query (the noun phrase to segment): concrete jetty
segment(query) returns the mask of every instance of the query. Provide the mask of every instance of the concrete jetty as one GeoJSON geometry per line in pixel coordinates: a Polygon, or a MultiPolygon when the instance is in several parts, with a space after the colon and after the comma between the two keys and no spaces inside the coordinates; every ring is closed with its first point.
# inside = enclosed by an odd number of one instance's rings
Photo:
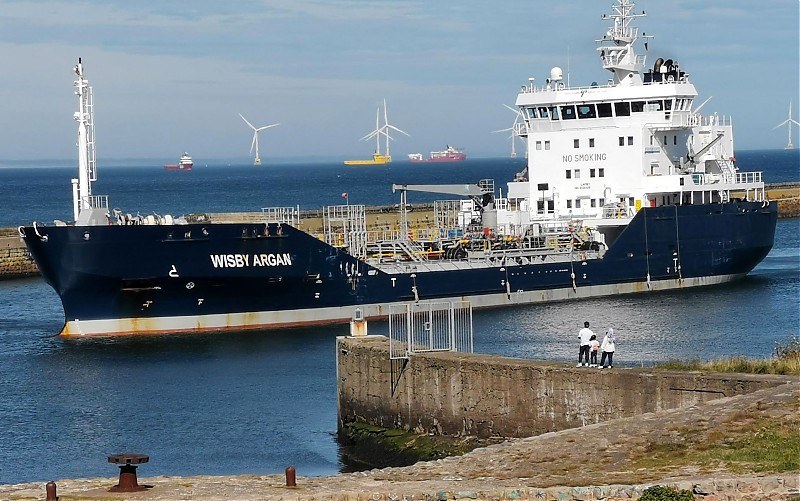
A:
{"type": "Polygon", "coordinates": [[[389,340],[383,336],[337,337],[338,416],[340,429],[350,422],[433,435],[517,438],[564,430],[664,410],[685,408],[721,398],[745,394],[782,385],[797,378],[736,373],[714,374],[643,369],[616,369],[578,368],[560,363],[447,351],[414,353],[404,360],[390,360],[389,340]]]}

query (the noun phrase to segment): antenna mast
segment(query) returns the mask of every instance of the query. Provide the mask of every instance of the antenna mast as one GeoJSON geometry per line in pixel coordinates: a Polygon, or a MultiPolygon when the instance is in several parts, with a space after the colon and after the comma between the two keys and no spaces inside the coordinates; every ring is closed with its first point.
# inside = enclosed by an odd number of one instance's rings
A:
{"type": "MultiPolygon", "coordinates": [[[[645,56],[636,54],[634,44],[639,37],[638,28],[632,26],[632,21],[637,18],[646,16],[645,11],[639,14],[633,13],[634,5],[633,0],[618,0],[618,4],[613,6],[614,13],[610,15],[603,15],[602,19],[611,20],[613,24],[602,38],[595,41],[601,44],[597,49],[600,53],[604,68],[614,73],[613,79],[615,84],[622,83],[630,74],[639,74],[645,66],[645,56]]],[[[644,35],[643,38],[653,38],[644,35]]]]}
{"type": "Polygon", "coordinates": [[[74,114],[74,118],[78,125],[78,143],[79,179],[72,179],[73,191],[73,206],[74,218],[76,222],[81,211],[85,209],[91,208],[91,183],[97,179],[94,130],[92,89],[84,75],[83,70],[82,60],[80,57],[78,63],[73,69],[77,77],[74,83],[75,93],[78,97],[79,105],[78,111],[74,114]]]}

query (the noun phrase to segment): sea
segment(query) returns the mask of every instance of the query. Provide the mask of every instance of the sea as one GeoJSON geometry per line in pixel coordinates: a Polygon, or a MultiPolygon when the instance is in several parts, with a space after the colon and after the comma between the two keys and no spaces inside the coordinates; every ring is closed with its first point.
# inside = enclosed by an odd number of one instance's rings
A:
{"type": "MultiPolygon", "coordinates": [[[[44,482],[57,479],[118,476],[117,466],[107,463],[107,455],[123,452],[149,454],[150,462],[139,467],[139,476],[279,474],[292,465],[300,476],[325,476],[346,470],[335,435],[337,423],[334,338],[348,334],[348,326],[303,328],[179,336],[154,336],[113,339],[67,340],[54,337],[65,321],[58,296],[39,278],[0,281],[0,483],[44,482]]],[[[570,364],[577,360],[577,332],[586,320],[598,334],[613,326],[618,340],[614,368],[647,367],[671,359],[712,359],[731,356],[770,357],[777,345],[800,333],[800,219],[780,219],[773,249],[748,277],[735,283],[683,291],[651,293],[473,312],[475,352],[570,364]]],[[[524,159],[473,159],[453,164],[413,164],[403,161],[381,166],[348,166],[333,162],[265,162],[260,166],[196,161],[191,172],[167,171],[153,162],[129,161],[106,167],[100,162],[93,194],[109,194],[110,205],[132,214],[179,214],[259,210],[265,207],[298,207],[302,210],[342,204],[386,205],[399,203],[399,193],[392,193],[391,184],[464,184],[493,178],[498,188],[524,168],[524,159]]],[[[0,168],[0,227],[71,219],[71,179],[77,175],[75,167],[31,161],[25,165],[0,168]]],[[[736,160],[743,171],[762,171],[767,183],[800,182],[800,150],[738,151],[736,160]]],[[[425,193],[409,193],[411,205],[450,197],[425,193]]],[[[387,334],[386,322],[371,322],[368,327],[371,334],[387,334]]]]}

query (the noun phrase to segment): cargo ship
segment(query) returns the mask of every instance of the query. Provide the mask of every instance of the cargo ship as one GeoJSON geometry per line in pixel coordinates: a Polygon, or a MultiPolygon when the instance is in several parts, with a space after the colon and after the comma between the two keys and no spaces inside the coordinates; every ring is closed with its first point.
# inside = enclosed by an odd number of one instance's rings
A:
{"type": "Polygon", "coordinates": [[[177,170],[188,171],[192,170],[193,165],[193,161],[191,157],[188,153],[184,152],[180,158],[178,164],[168,164],[164,166],[164,169],[173,171],[177,170]]]}
{"type": "Polygon", "coordinates": [[[415,163],[438,162],[457,162],[466,160],[467,156],[463,151],[448,145],[444,151],[432,151],[427,159],[423,157],[423,155],[419,153],[408,154],[410,162],[415,163]]]}
{"type": "Polygon", "coordinates": [[[91,194],[91,183],[95,178],[91,92],[80,62],[77,66],[79,177],[72,188],[74,221],[18,228],[44,278],[60,296],[65,315],[62,337],[145,333],[188,333],[347,322],[357,314],[367,319],[385,317],[393,305],[468,299],[474,308],[535,304],[621,294],[644,294],[725,283],[745,277],[772,249],[778,206],[766,199],[761,171],[741,172],[735,162],[732,122],[728,117],[701,111],[695,102],[698,93],[686,72],[670,58],[658,57],[650,68],[636,48],[639,37],[631,0],[617,0],[609,17],[611,26],[599,42],[597,62],[610,73],[607,84],[571,87],[557,66],[540,87],[529,78],[515,100],[522,116],[517,132],[527,141],[528,167],[499,191],[489,178],[469,185],[392,185],[400,197],[399,231],[371,231],[367,226],[364,205],[338,205],[323,208],[324,234],[318,237],[298,228],[299,210],[278,207],[262,211],[261,222],[217,223],[170,216],[132,216],[108,205],[108,197],[91,194]],[[417,191],[442,193],[453,197],[434,203],[435,225],[414,231],[407,222],[408,193],[417,191]]]}

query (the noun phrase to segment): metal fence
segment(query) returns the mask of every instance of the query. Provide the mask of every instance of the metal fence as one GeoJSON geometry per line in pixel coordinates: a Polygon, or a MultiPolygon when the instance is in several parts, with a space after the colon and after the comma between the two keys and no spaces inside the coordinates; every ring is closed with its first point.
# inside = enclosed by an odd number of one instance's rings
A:
{"type": "Polygon", "coordinates": [[[443,351],[473,352],[473,339],[472,308],[470,303],[466,301],[455,302],[429,302],[389,305],[389,314],[390,359],[406,359],[412,353],[443,351]]]}

